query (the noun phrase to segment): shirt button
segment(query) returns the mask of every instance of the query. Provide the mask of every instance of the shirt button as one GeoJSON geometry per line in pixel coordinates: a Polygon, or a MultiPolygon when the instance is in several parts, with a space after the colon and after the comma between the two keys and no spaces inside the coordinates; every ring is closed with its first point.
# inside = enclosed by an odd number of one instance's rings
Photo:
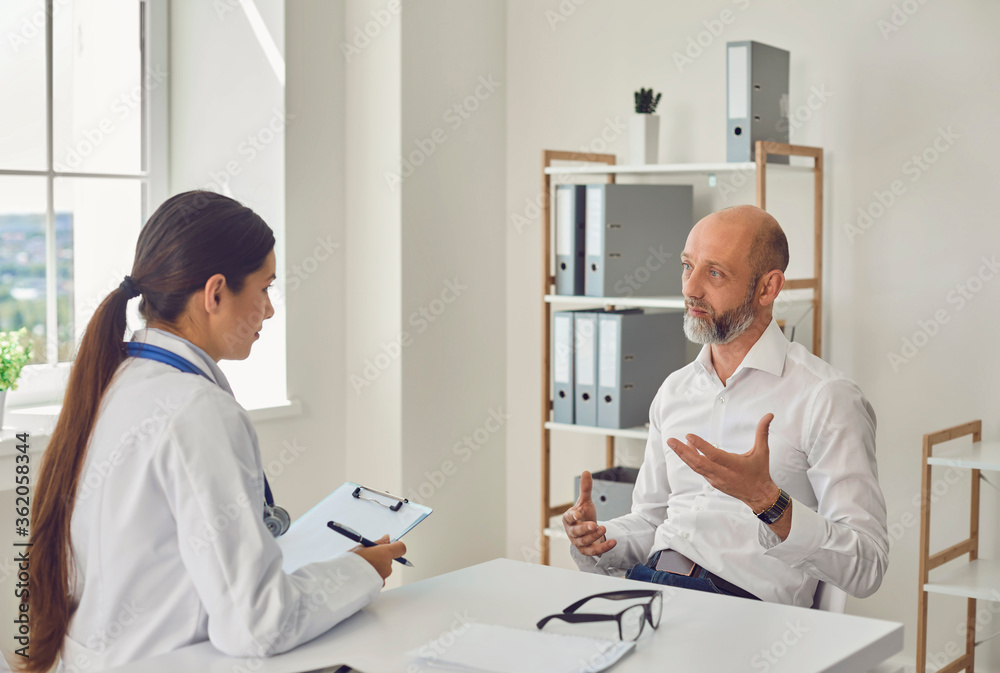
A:
{"type": "Polygon", "coordinates": [[[696,507],[697,511],[703,511],[703,508],[701,507],[696,507]]]}
{"type": "Polygon", "coordinates": [[[690,534],[686,531],[682,533],[682,537],[686,539],[690,538],[690,534]]]}
{"type": "Polygon", "coordinates": [[[719,400],[722,403],[726,402],[724,397],[720,397],[719,400]]]}

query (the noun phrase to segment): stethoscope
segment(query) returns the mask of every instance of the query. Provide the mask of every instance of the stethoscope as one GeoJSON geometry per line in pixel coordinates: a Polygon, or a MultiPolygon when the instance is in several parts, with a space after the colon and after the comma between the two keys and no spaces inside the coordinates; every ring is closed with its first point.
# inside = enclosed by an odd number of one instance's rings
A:
{"type": "MultiPolygon", "coordinates": [[[[151,360],[170,365],[184,372],[200,375],[218,385],[204,372],[186,359],[172,352],[154,345],[136,342],[127,342],[124,344],[126,352],[129,356],[151,360]]],[[[284,508],[275,505],[272,493],[266,475],[263,475],[265,500],[263,518],[265,524],[270,533],[275,537],[283,535],[288,529],[290,525],[290,516],[284,508]]]]}

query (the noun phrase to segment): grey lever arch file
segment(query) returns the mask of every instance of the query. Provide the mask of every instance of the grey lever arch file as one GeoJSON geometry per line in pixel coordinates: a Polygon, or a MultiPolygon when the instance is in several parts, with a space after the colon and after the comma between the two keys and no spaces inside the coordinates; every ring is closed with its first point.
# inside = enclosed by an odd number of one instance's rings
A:
{"type": "MultiPolygon", "coordinates": [[[[769,45],[751,41],[727,42],[727,162],[747,162],[755,160],[755,142],[761,140],[789,143],[788,99],[789,93],[789,52],[769,45]]],[[[768,155],[768,162],[789,164],[788,156],[768,155]]]]}
{"type": "Polygon", "coordinates": [[[693,187],[689,185],[588,184],[586,188],[585,295],[594,297],[665,296],[681,294],[681,270],[680,256],[693,222],[693,187]]]}
{"type": "Polygon", "coordinates": [[[597,426],[596,396],[597,392],[597,336],[598,329],[597,312],[577,312],[574,319],[574,370],[575,421],[577,425],[597,426]]]}
{"type": "Polygon", "coordinates": [[[686,364],[686,342],[683,330],[683,313],[609,313],[598,314],[598,349],[597,426],[609,428],[626,428],[640,426],[648,422],[650,405],[657,391],[668,375],[686,364]]]}
{"type": "Polygon", "coordinates": [[[586,192],[585,185],[557,185],[555,192],[555,245],[556,255],[555,292],[560,295],[584,295],[584,263],[585,204],[586,192]]]}
{"type": "Polygon", "coordinates": [[[574,404],[575,399],[574,390],[574,311],[560,311],[553,314],[552,348],[553,422],[571,424],[575,423],[574,404]]]}

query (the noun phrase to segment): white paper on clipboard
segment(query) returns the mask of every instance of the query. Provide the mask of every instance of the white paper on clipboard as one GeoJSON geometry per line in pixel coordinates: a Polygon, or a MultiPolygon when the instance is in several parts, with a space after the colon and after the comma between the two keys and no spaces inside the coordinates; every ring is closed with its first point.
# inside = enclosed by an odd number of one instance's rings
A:
{"type": "Polygon", "coordinates": [[[377,540],[387,533],[392,541],[396,541],[431,513],[431,508],[405,500],[396,512],[389,508],[396,505],[401,501],[352,482],[346,482],[292,524],[287,532],[276,540],[283,553],[282,569],[288,574],[309,563],[328,560],[354,547],[358,544],[328,528],[327,524],[330,520],[349,527],[368,539],[377,540]],[[360,498],[354,497],[354,492],[360,488],[360,498]]]}

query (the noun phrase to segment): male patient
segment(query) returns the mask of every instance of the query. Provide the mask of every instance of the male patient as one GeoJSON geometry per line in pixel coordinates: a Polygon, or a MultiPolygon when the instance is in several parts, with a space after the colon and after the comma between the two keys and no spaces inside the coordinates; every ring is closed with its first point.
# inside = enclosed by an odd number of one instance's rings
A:
{"type": "Polygon", "coordinates": [[[676,586],[809,607],[819,579],[860,598],[877,591],[887,565],[888,546],[885,503],[877,479],[874,411],[857,385],[797,343],[789,343],[772,318],[773,304],[783,284],[789,256],[786,237],[774,217],[754,206],[737,206],[705,216],[690,232],[682,256],[685,336],[703,347],[696,361],[668,376],[651,404],[649,435],[629,514],[598,524],[591,496],[592,475],[583,473],[579,501],[562,516],[572,544],[572,555],[581,569],[676,586]]]}

